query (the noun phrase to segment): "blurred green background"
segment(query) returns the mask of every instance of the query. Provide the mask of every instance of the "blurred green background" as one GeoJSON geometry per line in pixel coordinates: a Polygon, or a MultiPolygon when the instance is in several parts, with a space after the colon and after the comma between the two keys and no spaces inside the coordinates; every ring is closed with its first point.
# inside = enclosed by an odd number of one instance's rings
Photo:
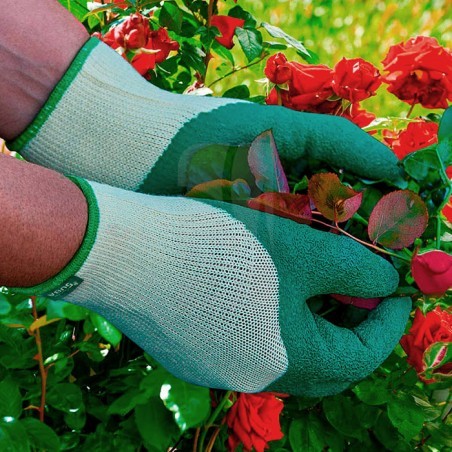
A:
{"type": "MultiPolygon", "coordinates": [[[[381,61],[385,56],[390,46],[417,35],[431,36],[437,38],[440,44],[450,48],[452,43],[452,0],[404,0],[400,1],[342,0],[275,0],[269,1],[239,0],[238,4],[251,13],[260,21],[264,21],[279,27],[304,43],[306,47],[318,55],[321,63],[332,67],[343,57],[361,57],[371,62],[381,70],[381,61]]],[[[264,78],[263,70],[265,66],[264,62],[246,70],[242,71],[214,85],[214,91],[218,94],[231,87],[241,83],[248,85],[253,95],[265,94],[266,85],[255,81],[264,78]]],[[[375,97],[363,102],[362,106],[375,113],[378,117],[405,115],[410,107],[387,93],[384,84],[375,97]]],[[[220,12],[224,14],[235,5],[233,0],[219,1],[220,12]]],[[[289,60],[304,62],[292,49],[282,50],[289,60]]],[[[239,65],[246,65],[237,44],[233,51],[239,65]]],[[[412,117],[427,112],[419,106],[414,109],[412,117]]],[[[215,71],[211,71],[208,83],[216,79],[215,71]]],[[[268,35],[264,31],[264,38],[273,41],[268,35]]]]}

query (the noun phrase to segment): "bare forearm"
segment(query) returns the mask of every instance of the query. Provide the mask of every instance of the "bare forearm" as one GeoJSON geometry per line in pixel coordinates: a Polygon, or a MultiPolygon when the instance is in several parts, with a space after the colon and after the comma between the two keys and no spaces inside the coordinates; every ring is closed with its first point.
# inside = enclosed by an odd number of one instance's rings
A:
{"type": "Polygon", "coordinates": [[[42,107],[52,90],[62,76],[80,48],[89,37],[86,31],[80,23],[55,0],[3,0],[0,18],[0,74],[0,136],[8,140],[16,137],[25,129],[42,107]]]}
{"type": "Polygon", "coordinates": [[[68,179],[56,172],[0,154],[0,204],[2,223],[0,238],[0,284],[12,287],[26,287],[41,283],[60,272],[71,259],[80,246],[84,236],[87,223],[87,207],[85,198],[79,188],[68,179]]]}

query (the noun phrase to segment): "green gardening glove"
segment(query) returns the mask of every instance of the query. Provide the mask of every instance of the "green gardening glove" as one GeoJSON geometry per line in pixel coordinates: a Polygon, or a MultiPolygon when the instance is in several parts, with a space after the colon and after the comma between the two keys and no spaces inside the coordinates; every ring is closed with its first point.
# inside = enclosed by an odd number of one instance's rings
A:
{"type": "Polygon", "coordinates": [[[246,145],[264,131],[272,128],[280,155],[287,160],[314,158],[355,173],[366,178],[395,180],[399,174],[397,159],[390,150],[346,119],[332,116],[297,112],[281,107],[259,105],[233,99],[199,97],[169,93],[155,87],[145,80],[124,60],[106,45],[92,37],[81,50],[35,120],[24,133],[8,146],[19,152],[28,160],[56,170],[125,189],[153,194],[178,194],[186,190],[188,161],[194,152],[211,144],[246,145]]]}
{"type": "MultiPolygon", "coordinates": [[[[84,306],[104,316],[176,376],[199,385],[248,392],[271,390],[305,396],[324,396],[342,391],[352,383],[367,376],[390,354],[403,332],[411,307],[410,299],[390,298],[382,302],[363,323],[351,330],[335,326],[309,310],[306,300],[316,295],[333,293],[366,297],[382,297],[390,295],[398,285],[397,271],[386,261],[349,238],[318,231],[290,220],[230,204],[177,197],[146,195],[80,179],[73,179],[85,194],[89,208],[89,222],[83,244],[69,264],[58,275],[38,286],[12,291],[63,299],[84,306]]],[[[52,221],[59,221],[56,210],[52,221]]]]}

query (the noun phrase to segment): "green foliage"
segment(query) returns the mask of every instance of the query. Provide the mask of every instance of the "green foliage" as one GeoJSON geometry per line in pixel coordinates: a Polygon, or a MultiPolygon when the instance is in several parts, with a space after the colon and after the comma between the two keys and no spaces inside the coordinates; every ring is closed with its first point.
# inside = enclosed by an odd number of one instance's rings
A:
{"type": "MultiPolygon", "coordinates": [[[[163,451],[178,444],[178,450],[192,450],[195,435],[210,438],[215,426],[219,434],[213,450],[226,451],[227,427],[220,421],[230,406],[229,393],[214,391],[215,408],[211,409],[210,391],[178,380],[126,338],[104,318],[81,307],[60,301],[14,295],[5,290],[0,292],[0,451],[130,450],[163,451]]],[[[304,1],[300,2],[277,1],[270,3],[241,0],[239,6],[230,1],[214,2],[215,12],[245,19],[245,27],[235,31],[237,45],[230,51],[216,42],[217,30],[207,27],[208,3],[200,0],[157,1],[129,0],[129,13],[140,7],[155,8],[150,27],[164,26],[180,44],[180,51],[156,67],[150,82],[173,92],[183,92],[196,81],[203,83],[220,95],[263,102],[267,85],[255,81],[263,78],[263,66],[268,55],[283,50],[290,58],[333,65],[343,56],[365,58],[377,64],[390,45],[424,29],[427,22],[432,35],[447,41],[445,22],[439,21],[447,2],[415,2],[418,13],[413,18],[413,2],[387,3],[375,7],[375,2],[304,1]],[[390,30],[391,36],[381,36],[381,23],[390,30]]],[[[452,447],[452,434],[450,397],[440,384],[424,385],[409,366],[399,347],[372,375],[337,396],[310,400],[294,397],[287,398],[281,420],[285,438],[270,445],[270,451],[340,451],[345,450],[446,451],[452,447]]],[[[282,179],[271,139],[256,147],[267,157],[260,169],[256,163],[247,166],[248,148],[217,145],[198,150],[191,155],[186,176],[188,188],[223,179],[230,181],[241,179],[239,197],[256,196],[271,185],[281,192],[287,182],[282,179]]],[[[421,245],[430,246],[451,230],[437,222],[439,209],[447,202],[451,190],[443,169],[451,163],[450,121],[451,109],[441,120],[439,145],[410,154],[401,164],[412,179],[411,186],[433,214],[421,245]]],[[[357,215],[348,218],[346,228],[359,235],[365,227],[354,219],[368,216],[386,190],[383,186],[347,180],[346,173],[337,190],[342,200],[366,189],[357,215]],[[354,190],[344,188],[350,181],[354,190]]],[[[309,198],[305,195],[267,194],[255,199],[258,208],[303,222],[310,222],[309,198]]],[[[105,32],[119,10],[113,3],[89,13],[86,0],[58,0],[92,31],[105,32]]],[[[399,114],[401,104],[382,95],[365,102],[380,115],[399,114]]],[[[288,175],[293,192],[306,191],[309,181],[294,167],[288,175]]],[[[434,367],[445,358],[438,347],[432,347],[427,356],[429,366],[434,367]]],[[[379,132],[398,120],[388,119],[373,129],[379,132]]],[[[419,293],[411,285],[403,288],[419,300],[419,293]]],[[[406,263],[398,262],[398,269],[404,276],[407,272],[406,263]]],[[[423,299],[427,306],[435,301],[423,299]]],[[[379,229],[375,238],[384,236],[379,229]]]]}

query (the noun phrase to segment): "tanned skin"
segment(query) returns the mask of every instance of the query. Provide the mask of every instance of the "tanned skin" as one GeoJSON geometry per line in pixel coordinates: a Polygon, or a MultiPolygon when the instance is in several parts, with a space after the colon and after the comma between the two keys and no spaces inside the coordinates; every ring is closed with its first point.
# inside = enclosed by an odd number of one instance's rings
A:
{"type": "MultiPolygon", "coordinates": [[[[0,210],[1,214],[0,245],[0,284],[12,287],[29,287],[43,282],[60,272],[69,262],[82,243],[88,219],[86,199],[79,188],[68,179],[53,171],[0,154],[0,210]]],[[[2,11],[0,15],[0,122],[0,137],[10,141],[26,129],[39,111],[81,47],[89,37],[83,26],[55,0],[2,0],[2,11]]]]}

